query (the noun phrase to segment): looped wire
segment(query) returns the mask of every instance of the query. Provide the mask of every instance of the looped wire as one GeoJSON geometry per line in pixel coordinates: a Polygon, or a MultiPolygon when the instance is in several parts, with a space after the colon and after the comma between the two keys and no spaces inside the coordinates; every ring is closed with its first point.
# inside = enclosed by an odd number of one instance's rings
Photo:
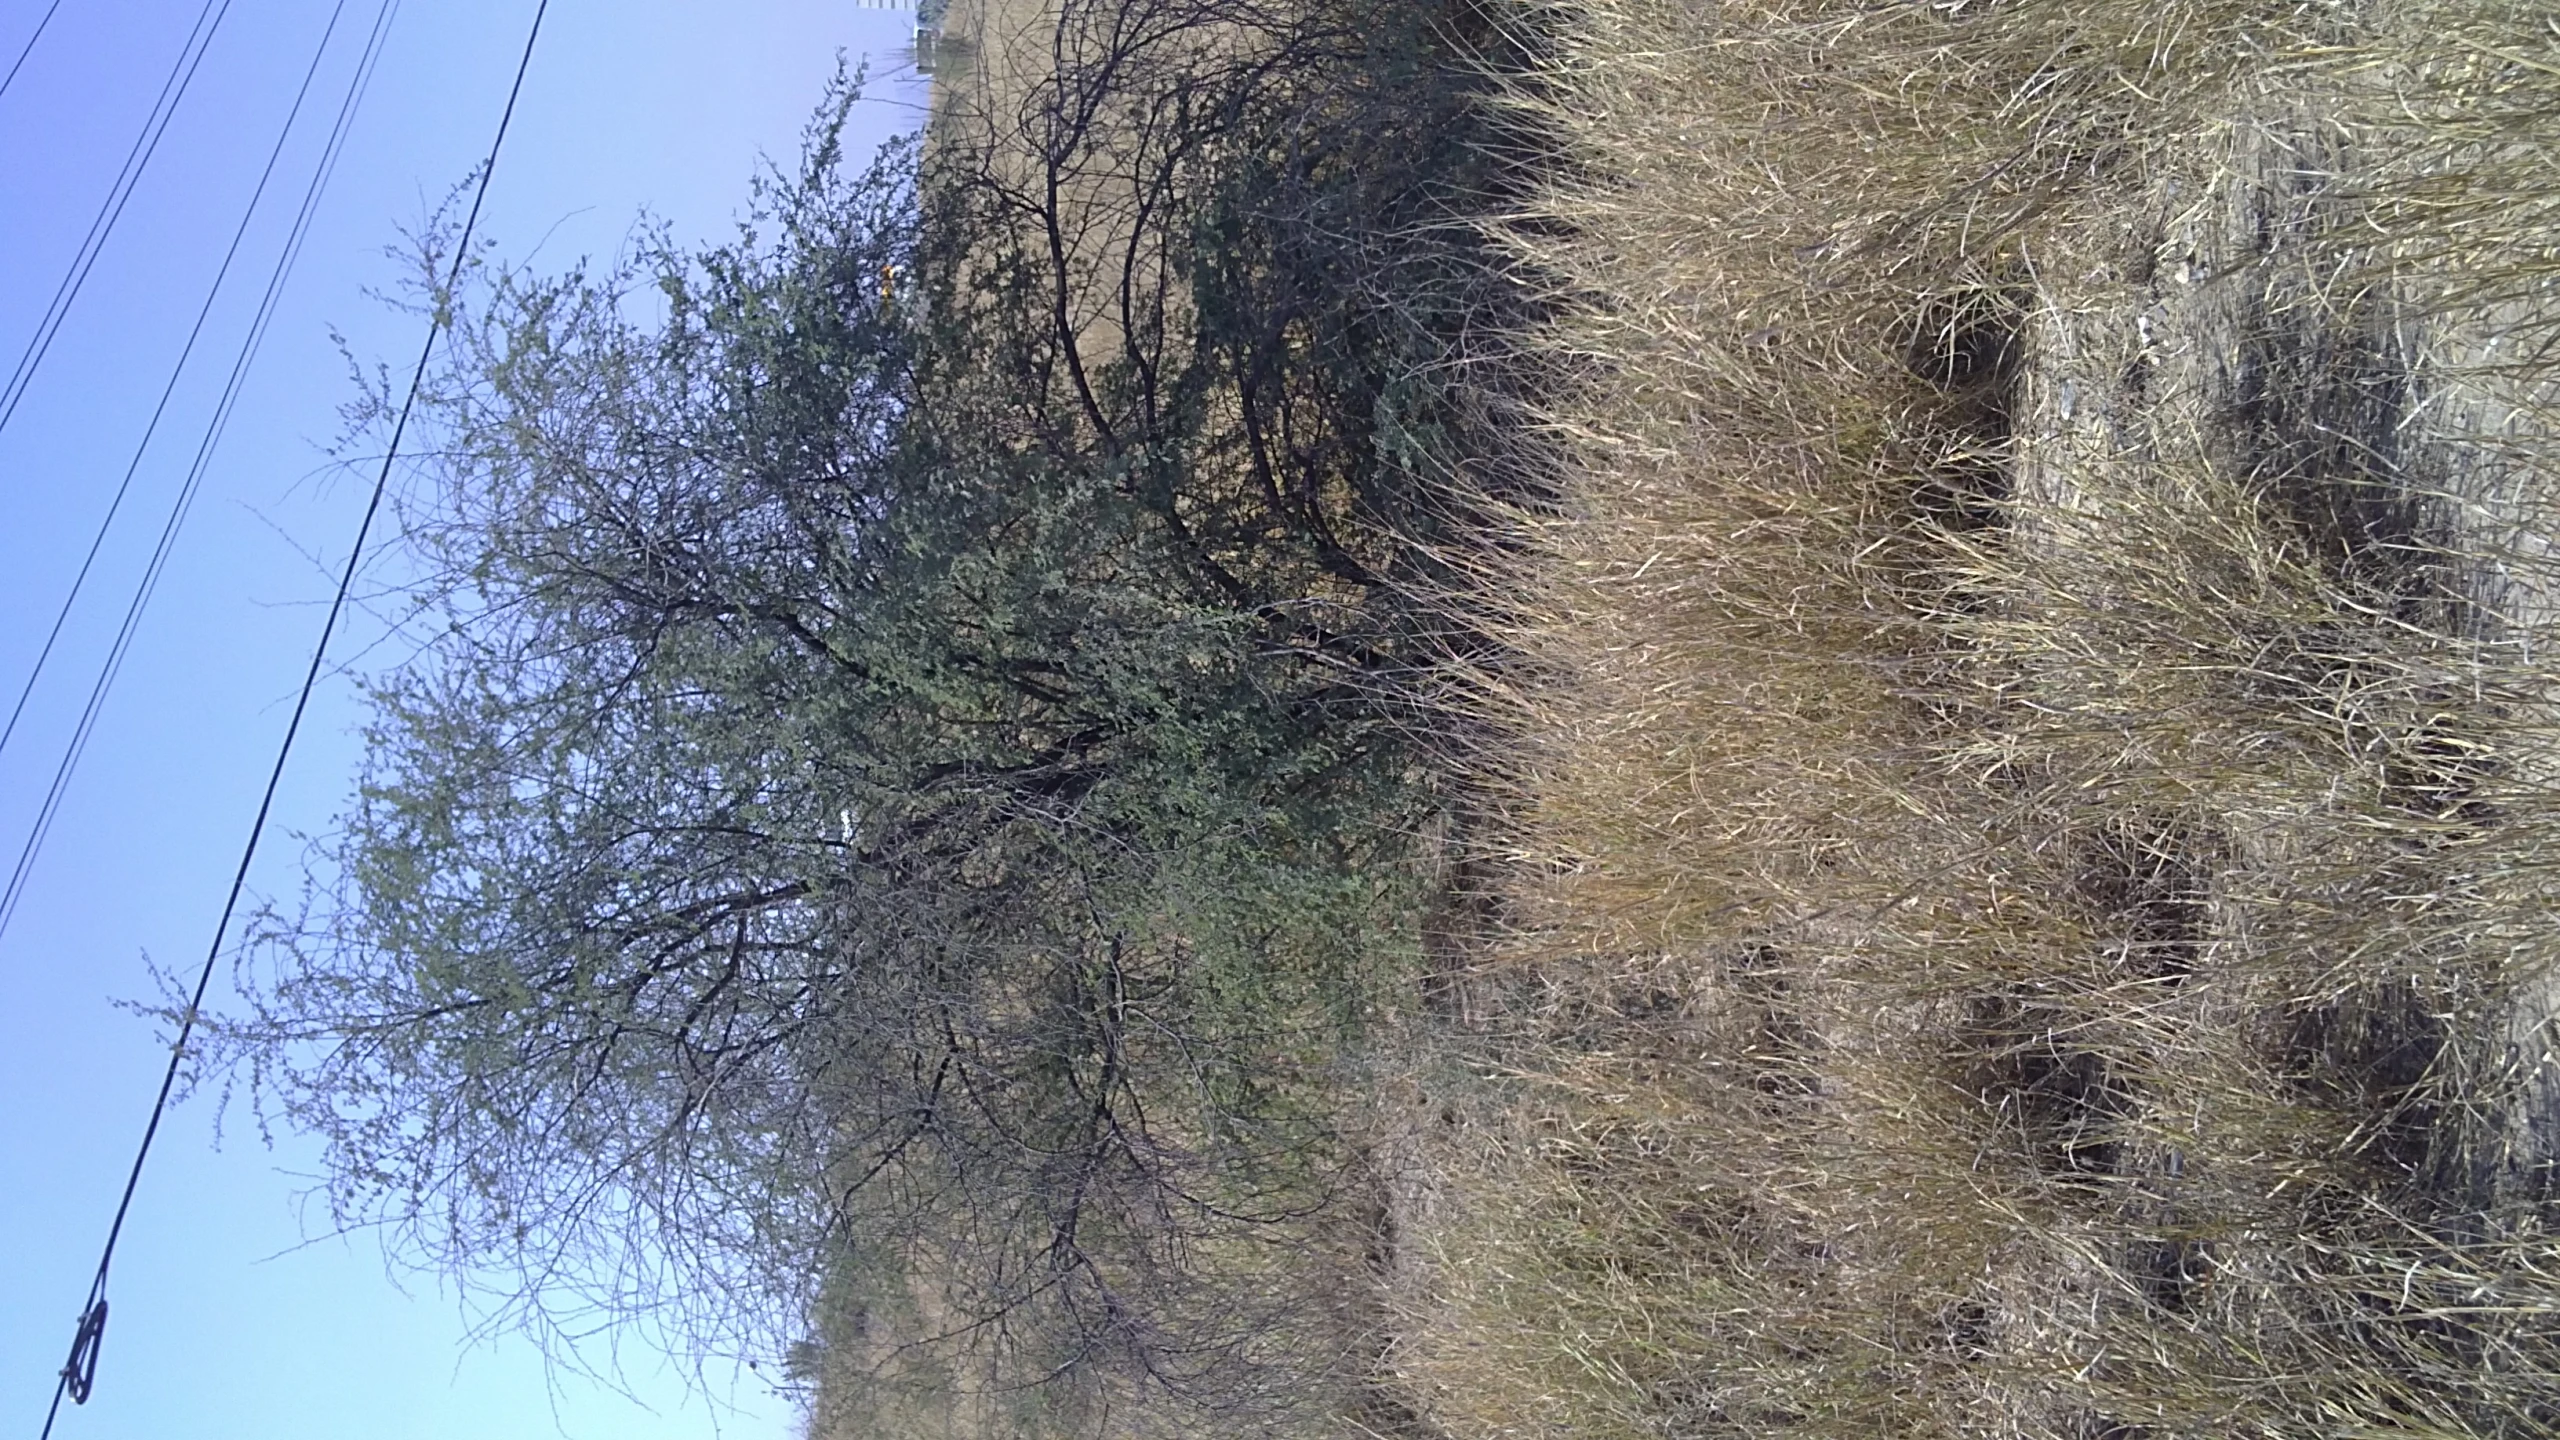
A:
{"type": "Polygon", "coordinates": [[[80,1320],[68,1360],[60,1373],[75,1404],[84,1405],[91,1394],[108,1313],[108,1302],[101,1296],[85,1310],[80,1320]]]}

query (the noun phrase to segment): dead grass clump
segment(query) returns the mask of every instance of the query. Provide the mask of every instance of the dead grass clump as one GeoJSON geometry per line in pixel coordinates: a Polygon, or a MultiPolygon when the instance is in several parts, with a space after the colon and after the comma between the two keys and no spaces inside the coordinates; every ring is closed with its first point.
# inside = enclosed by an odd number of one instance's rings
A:
{"type": "Polygon", "coordinates": [[[1556,277],[1555,344],[1584,379],[1545,403],[1569,475],[1557,511],[1521,518],[1517,564],[1491,569],[1518,663],[1470,692],[1503,733],[1500,930],[1480,946],[1510,1013],[1469,1042],[1493,1086],[1472,1122],[1431,1132],[1441,1200],[1407,1226],[1406,1327],[1387,1365],[1448,1436],[2526,1436],[2560,1425],[2560,1277],[2549,1258],[2560,1092],[2548,1060],[2560,799],[2548,652],[2560,606],[2549,446],[2560,37],[2524,6],[2000,3],[1935,5],[1578,0],[1539,11],[1560,41],[1533,106],[1573,162],[1513,236],[1527,272],[1556,277]]]}

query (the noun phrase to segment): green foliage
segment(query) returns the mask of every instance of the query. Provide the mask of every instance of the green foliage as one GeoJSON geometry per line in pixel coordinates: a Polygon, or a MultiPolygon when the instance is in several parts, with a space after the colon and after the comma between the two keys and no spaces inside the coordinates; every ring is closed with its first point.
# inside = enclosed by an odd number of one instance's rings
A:
{"type": "Polygon", "coordinates": [[[250,1009],[213,1027],[277,1111],[329,1143],[329,1197],[342,1222],[386,1226],[413,1257],[493,1281],[522,1321],[555,1336],[637,1318],[682,1347],[777,1351],[818,1302],[906,1320],[868,1351],[881,1384],[1023,1392],[1060,1426],[1130,1382],[1275,1415],[1294,1402],[1273,1336],[1305,1327],[1350,1154],[1338,1128],[1347,1053],[1410,973],[1420,889],[1409,837],[1438,801],[1416,762],[1402,680],[1433,653],[1413,592],[1456,512],[1441,502],[1462,386],[1430,369],[1451,311],[1384,303],[1465,285],[1405,286],[1400,255],[1461,277],[1465,245],[1395,236],[1439,202],[1424,177],[1459,141],[1402,115],[1381,65],[1416,66],[1419,21],[1381,30],[1332,11],[1286,28],[1286,63],[1105,79],[1062,67],[1061,86],[1175,84],[1192,118],[1151,219],[1158,294],[1120,302],[1159,319],[1118,354],[1086,356],[1040,306],[1067,286],[967,166],[898,146],[856,175],[838,153],[849,86],[830,99],[797,173],[769,177],[739,239],[696,255],[649,243],[612,269],[546,278],[482,265],[465,293],[423,295],[453,326],[424,406],[433,457],[402,501],[417,659],[375,683],[368,773],[299,910],[271,912],[244,957],[250,1009]],[[1066,372],[1096,377],[1080,409],[1061,398],[1066,372]]]}

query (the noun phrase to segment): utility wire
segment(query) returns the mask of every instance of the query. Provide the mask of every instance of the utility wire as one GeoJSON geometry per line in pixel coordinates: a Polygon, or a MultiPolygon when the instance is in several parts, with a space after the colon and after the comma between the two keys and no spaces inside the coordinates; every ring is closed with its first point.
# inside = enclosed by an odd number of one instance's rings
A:
{"type": "Polygon", "coordinates": [[[209,319],[300,114],[344,8],[345,0],[338,1],[286,118],[198,314],[134,452],[5,724],[0,724],[0,755],[4,755],[36,686],[102,548],[209,319]]]}
{"type": "Polygon", "coordinates": [[[153,108],[36,329],[21,354],[6,384],[0,387],[0,431],[6,430],[70,309],[173,118],[231,4],[231,0],[206,0],[153,108]]]}
{"type": "MultiPolygon", "coordinates": [[[[68,1360],[58,1375],[56,1391],[41,1434],[49,1440],[64,1395],[76,1392],[75,1403],[83,1403],[91,1391],[107,1313],[107,1285],[115,1248],[186,1053],[185,1048],[194,1027],[298,732],[325,662],[328,645],[351,592],[371,527],[383,503],[403,437],[450,307],[440,304],[430,316],[425,338],[379,470],[281,742],[198,979],[171,1049],[170,1059],[108,1234],[68,1360]]],[[[479,176],[474,199],[453,254],[443,288],[448,296],[457,284],[538,41],[549,0],[538,0],[508,97],[479,176]]]]}
{"type": "MultiPolygon", "coordinates": [[[[213,413],[101,667],[5,886],[0,886],[0,934],[4,936],[29,883],[34,865],[170,554],[263,341],[371,77],[398,0],[383,0],[309,184],[213,413]]],[[[162,416],[156,411],[131,464],[5,726],[0,728],[0,750],[5,750],[162,416]]],[[[325,32],[293,107],[297,115],[331,39],[325,32]]],[[[270,176],[293,127],[290,115],[267,164],[270,176]]],[[[196,323],[200,334],[223,280],[219,274],[196,323]]],[[[255,195],[232,244],[235,256],[258,203],[255,195]]],[[[174,369],[160,403],[164,411],[180,376],[174,369]]],[[[341,0],[328,25],[333,33],[345,5],[341,0]]],[[[197,335],[191,334],[186,348],[192,352],[197,335]]]]}
{"type": "Polygon", "coordinates": [[[60,7],[62,0],[53,0],[11,65],[5,77],[0,79],[0,96],[4,96],[60,7]]]}

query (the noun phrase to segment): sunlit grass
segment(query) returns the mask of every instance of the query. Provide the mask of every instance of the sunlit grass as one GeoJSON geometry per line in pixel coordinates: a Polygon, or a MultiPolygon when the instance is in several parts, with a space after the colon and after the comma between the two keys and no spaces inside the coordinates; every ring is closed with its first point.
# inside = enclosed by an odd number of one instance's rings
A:
{"type": "Polygon", "coordinates": [[[1709,5],[1593,0],[1540,11],[1559,43],[1518,104],[1565,139],[1566,167],[1510,232],[1523,268],[1560,297],[1547,344],[1577,380],[1544,407],[1567,477],[1466,602],[1504,614],[1513,661],[1457,687],[1502,738],[1488,763],[1502,919],[1476,961],[1510,1006],[1475,1058],[1499,1077],[1421,1144],[1440,1196],[1416,1230],[1393,1374],[1448,1436],[1891,1435],[2526,1435],[2560,1425],[2560,1272],[2550,1238],[2549,976],[2560,801],[2551,687],[2550,285],[2560,42],[2528,7],[2212,4],[1709,5]]]}

